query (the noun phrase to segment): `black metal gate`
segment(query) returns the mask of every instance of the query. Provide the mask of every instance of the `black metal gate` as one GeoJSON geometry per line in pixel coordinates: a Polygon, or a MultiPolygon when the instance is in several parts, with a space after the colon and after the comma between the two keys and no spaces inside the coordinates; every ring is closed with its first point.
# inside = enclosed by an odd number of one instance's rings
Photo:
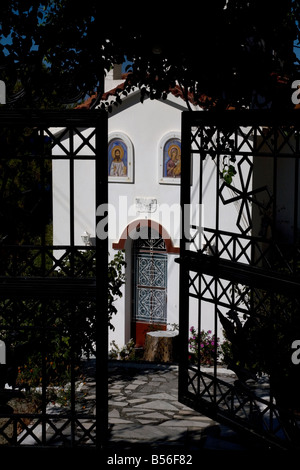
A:
{"type": "Polygon", "coordinates": [[[299,397],[300,367],[296,350],[300,336],[300,256],[299,247],[300,225],[299,187],[300,129],[300,115],[295,111],[282,113],[254,111],[216,113],[210,112],[183,113],[182,126],[182,169],[181,178],[182,236],[180,261],[180,327],[181,349],[179,389],[179,400],[218,421],[251,434],[267,445],[282,448],[296,447],[300,445],[299,422],[300,401],[299,397]],[[200,334],[209,330],[216,346],[211,349],[212,363],[207,367],[201,350],[205,345],[200,334]],[[224,375],[224,360],[235,375],[224,375]],[[191,331],[197,335],[191,355],[191,331]],[[227,345],[227,349],[216,347],[217,339],[227,345]]]}
{"type": "MultiPolygon", "coordinates": [[[[0,118],[0,336],[7,353],[0,366],[0,443],[5,446],[103,446],[107,433],[107,260],[108,252],[107,239],[97,239],[93,245],[76,242],[74,217],[76,188],[75,169],[79,161],[93,162],[95,174],[95,207],[107,202],[107,175],[105,171],[107,159],[107,116],[99,111],[86,111],[42,112],[1,110],[0,118]],[[65,184],[68,188],[68,200],[61,201],[68,213],[65,223],[68,227],[69,240],[65,245],[53,245],[52,206],[53,165],[55,161],[65,161],[67,170],[65,184]],[[93,396],[88,402],[84,388],[85,372],[81,371],[81,355],[91,353],[91,345],[96,349],[97,363],[89,379],[93,396]],[[89,328],[90,335],[85,344],[82,338],[89,328]],[[96,384],[101,381],[101,390],[96,390],[96,384]]],[[[95,228],[98,221],[95,214],[95,228]]]]}

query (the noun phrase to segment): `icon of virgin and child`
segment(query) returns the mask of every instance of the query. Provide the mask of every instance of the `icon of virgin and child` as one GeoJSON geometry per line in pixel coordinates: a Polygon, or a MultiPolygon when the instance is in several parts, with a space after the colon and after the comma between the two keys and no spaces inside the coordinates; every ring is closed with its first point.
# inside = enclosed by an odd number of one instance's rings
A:
{"type": "Polygon", "coordinates": [[[181,176],[181,143],[179,139],[172,139],[166,143],[164,150],[164,177],[177,178],[181,176]]]}

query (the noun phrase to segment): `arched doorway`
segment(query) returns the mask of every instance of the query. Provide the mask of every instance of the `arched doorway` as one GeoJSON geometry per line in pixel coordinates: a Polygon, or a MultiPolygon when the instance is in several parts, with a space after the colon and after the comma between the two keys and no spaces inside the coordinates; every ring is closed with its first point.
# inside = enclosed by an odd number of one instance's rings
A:
{"type": "Polygon", "coordinates": [[[132,271],[133,280],[132,284],[133,288],[132,301],[133,299],[132,312],[131,336],[135,339],[136,347],[143,347],[145,340],[145,336],[147,332],[153,329],[166,329],[167,321],[167,280],[168,262],[166,246],[164,241],[156,231],[151,230],[145,238],[145,230],[143,236],[133,241],[133,248],[132,252],[133,256],[133,273],[132,271]]]}
{"type": "MultiPolygon", "coordinates": [[[[116,250],[125,250],[126,270],[125,299],[125,342],[129,341],[130,337],[134,339],[137,347],[143,347],[146,333],[153,328],[166,329],[167,325],[167,283],[171,281],[170,276],[168,277],[168,270],[170,266],[170,255],[179,254],[179,247],[175,246],[167,230],[160,224],[154,220],[144,219],[140,219],[132,222],[124,229],[118,242],[112,243],[112,248],[116,250]],[[140,275],[148,270],[148,280],[151,280],[150,271],[152,274],[152,285],[139,283],[139,275],[137,270],[140,266],[140,275]],[[155,279],[156,284],[164,280],[164,284],[160,285],[153,285],[155,279]],[[145,310],[138,308],[146,306],[145,310]],[[149,291],[151,291],[152,297],[150,295],[149,291]],[[151,265],[152,271],[149,270],[151,265]],[[157,307],[158,302],[160,307],[157,307]]],[[[178,283],[176,280],[176,292],[178,292],[178,283]]]]}

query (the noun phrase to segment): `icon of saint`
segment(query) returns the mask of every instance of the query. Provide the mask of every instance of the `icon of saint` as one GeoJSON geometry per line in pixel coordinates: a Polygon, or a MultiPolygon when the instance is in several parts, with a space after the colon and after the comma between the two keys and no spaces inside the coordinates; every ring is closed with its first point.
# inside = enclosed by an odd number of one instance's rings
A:
{"type": "Polygon", "coordinates": [[[112,150],[111,152],[112,156],[112,162],[110,168],[110,176],[126,176],[127,174],[127,168],[123,161],[124,154],[124,150],[121,145],[115,145],[112,150]]]}

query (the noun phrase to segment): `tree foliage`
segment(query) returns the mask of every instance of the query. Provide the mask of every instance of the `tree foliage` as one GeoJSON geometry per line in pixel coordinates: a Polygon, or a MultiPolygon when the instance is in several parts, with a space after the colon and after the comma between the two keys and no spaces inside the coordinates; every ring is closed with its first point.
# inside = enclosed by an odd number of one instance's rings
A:
{"type": "Polygon", "coordinates": [[[100,91],[104,73],[114,64],[123,62],[125,55],[133,64],[127,82],[127,91],[135,87],[140,88],[142,97],[146,94],[153,98],[165,97],[174,83],[178,83],[187,97],[190,92],[195,100],[205,106],[244,106],[261,104],[260,96],[278,106],[287,101],[281,89],[297,72],[293,50],[293,42],[299,40],[298,22],[300,9],[299,2],[295,0],[274,3],[270,0],[216,0],[180,7],[169,4],[165,7],[154,4],[145,8],[139,13],[134,9],[124,8],[118,11],[104,10],[102,4],[94,0],[79,3],[68,0],[3,0],[1,6],[0,34],[6,39],[2,45],[0,79],[6,81],[11,105],[50,106],[56,107],[77,102],[88,94],[100,91]]]}
{"type": "MultiPolygon", "coordinates": [[[[7,349],[7,367],[4,375],[0,373],[0,388],[7,382],[14,386],[18,376],[18,370],[22,372],[22,378],[33,385],[39,385],[42,377],[42,369],[44,364],[48,383],[60,381],[70,372],[72,363],[78,365],[83,354],[87,357],[97,354],[96,345],[97,334],[96,326],[98,314],[94,300],[54,299],[48,298],[47,301],[40,299],[8,299],[0,300],[0,339],[5,342],[7,349]]],[[[72,255],[66,254],[57,270],[53,269],[50,277],[62,278],[70,275],[70,272],[76,272],[77,277],[88,278],[95,278],[96,270],[95,250],[92,248],[86,251],[77,251],[72,255]]],[[[118,297],[122,296],[122,286],[125,281],[124,268],[125,264],[123,252],[118,251],[108,264],[108,327],[114,330],[113,317],[118,312],[114,304],[118,297]]],[[[44,273],[37,259],[35,264],[27,264],[26,271],[28,277],[44,273]]]]}

